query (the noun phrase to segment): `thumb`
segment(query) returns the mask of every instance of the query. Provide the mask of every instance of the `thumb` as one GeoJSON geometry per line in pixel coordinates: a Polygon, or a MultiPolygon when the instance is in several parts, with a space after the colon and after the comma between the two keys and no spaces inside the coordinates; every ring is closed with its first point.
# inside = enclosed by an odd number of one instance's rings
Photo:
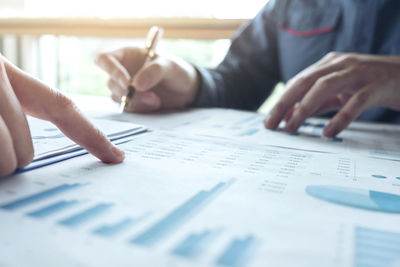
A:
{"type": "Polygon", "coordinates": [[[166,75],[169,65],[164,59],[159,57],[147,64],[137,72],[133,79],[133,84],[139,92],[143,92],[147,91],[151,89],[157,85],[162,82],[166,75]]]}

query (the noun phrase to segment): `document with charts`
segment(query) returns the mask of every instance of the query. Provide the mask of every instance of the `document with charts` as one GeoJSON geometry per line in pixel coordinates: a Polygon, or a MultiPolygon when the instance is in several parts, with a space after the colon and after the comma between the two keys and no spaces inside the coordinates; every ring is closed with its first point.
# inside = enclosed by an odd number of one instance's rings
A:
{"type": "Polygon", "coordinates": [[[103,164],[89,154],[57,164],[9,177],[0,182],[0,215],[2,219],[0,230],[1,266],[205,266],[398,266],[400,261],[400,165],[398,161],[371,157],[367,154],[343,153],[313,149],[302,149],[271,145],[270,141],[257,143],[244,139],[223,137],[216,134],[191,134],[184,123],[172,130],[157,130],[132,137],[119,146],[126,152],[126,162],[116,165],[103,164]]]}
{"type": "Polygon", "coordinates": [[[352,153],[372,157],[376,157],[396,160],[400,160],[400,126],[396,125],[369,123],[352,123],[349,127],[334,138],[327,138],[322,136],[323,127],[329,122],[325,119],[308,119],[300,128],[298,132],[292,133],[286,133],[279,130],[275,131],[267,130],[263,123],[265,116],[258,113],[216,108],[214,109],[196,109],[181,113],[175,113],[160,115],[132,115],[126,114],[111,116],[112,119],[143,123],[150,127],[159,129],[160,124],[162,129],[173,129],[192,134],[230,138],[258,144],[267,144],[273,146],[332,153],[352,153]]]}

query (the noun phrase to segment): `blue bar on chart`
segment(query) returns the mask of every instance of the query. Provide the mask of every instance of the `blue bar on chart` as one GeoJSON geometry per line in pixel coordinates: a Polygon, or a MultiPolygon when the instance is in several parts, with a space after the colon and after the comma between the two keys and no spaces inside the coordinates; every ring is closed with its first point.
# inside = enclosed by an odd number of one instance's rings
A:
{"type": "Polygon", "coordinates": [[[242,239],[234,239],[216,261],[217,265],[233,267],[244,266],[247,264],[250,259],[256,248],[256,239],[252,234],[242,239]]]}
{"type": "Polygon", "coordinates": [[[375,174],[371,175],[373,178],[382,179],[386,179],[387,177],[383,175],[375,174]]]}
{"type": "Polygon", "coordinates": [[[180,225],[186,222],[189,218],[200,210],[200,209],[217,195],[224,191],[227,188],[234,182],[234,178],[227,182],[222,182],[216,185],[215,187],[208,191],[201,191],[171,212],[159,221],[143,232],[131,240],[131,243],[139,245],[148,246],[154,245],[161,240],[174,231],[178,230],[180,225]]]}
{"type": "Polygon", "coordinates": [[[354,266],[358,267],[367,266],[392,266],[395,262],[399,262],[400,258],[400,233],[396,232],[379,230],[370,228],[360,227],[355,227],[355,245],[354,266]]]}
{"type": "Polygon", "coordinates": [[[65,219],[60,221],[59,224],[69,227],[75,227],[85,223],[91,220],[104,213],[111,208],[114,204],[110,203],[101,203],[74,215],[65,219]]]}
{"type": "Polygon", "coordinates": [[[221,231],[218,230],[214,231],[210,230],[206,230],[200,233],[194,233],[189,235],[182,241],[172,250],[172,254],[182,257],[189,258],[193,259],[201,255],[208,246],[212,241],[216,235],[221,231]]]}
{"type": "Polygon", "coordinates": [[[28,205],[33,204],[46,199],[65,192],[79,187],[84,185],[86,184],[81,184],[77,183],[75,184],[65,184],[46,190],[14,201],[5,204],[0,206],[1,209],[10,210],[16,210],[16,209],[24,207],[28,205]]]}
{"type": "Polygon", "coordinates": [[[315,185],[310,185],[312,186],[307,186],[306,190],[307,194],[321,200],[350,207],[376,211],[382,212],[395,213],[400,213],[400,195],[397,195],[378,191],[353,188],[341,187],[337,186],[315,185]]]}
{"type": "Polygon", "coordinates": [[[69,208],[79,203],[81,203],[80,202],[76,200],[72,200],[68,201],[62,200],[39,209],[31,212],[27,213],[27,216],[38,218],[43,218],[51,215],[69,208]]]}
{"type": "Polygon", "coordinates": [[[110,237],[115,235],[128,228],[132,225],[138,222],[143,219],[143,217],[137,218],[130,218],[128,217],[112,225],[103,225],[94,229],[93,232],[94,234],[99,235],[105,237],[110,237]]]}

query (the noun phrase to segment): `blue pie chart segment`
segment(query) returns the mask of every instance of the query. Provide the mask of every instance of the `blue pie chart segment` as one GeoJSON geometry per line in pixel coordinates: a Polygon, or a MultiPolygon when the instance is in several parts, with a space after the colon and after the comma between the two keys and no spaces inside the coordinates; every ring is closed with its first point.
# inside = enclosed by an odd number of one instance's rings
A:
{"type": "Polygon", "coordinates": [[[309,195],[318,199],[345,206],[362,209],[382,212],[395,213],[400,213],[400,195],[392,194],[378,191],[359,189],[344,187],[335,186],[317,185],[311,185],[306,187],[306,193],[309,195]]]}

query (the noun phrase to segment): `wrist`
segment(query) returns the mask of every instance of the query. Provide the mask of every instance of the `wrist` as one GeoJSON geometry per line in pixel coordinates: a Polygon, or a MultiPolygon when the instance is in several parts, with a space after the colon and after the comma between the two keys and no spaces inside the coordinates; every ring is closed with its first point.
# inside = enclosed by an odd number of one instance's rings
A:
{"type": "Polygon", "coordinates": [[[201,75],[196,67],[192,65],[190,65],[191,69],[189,73],[190,86],[189,87],[187,93],[186,103],[184,105],[185,107],[189,107],[194,105],[194,104],[198,98],[201,90],[200,91],[202,80],[201,75]]]}

